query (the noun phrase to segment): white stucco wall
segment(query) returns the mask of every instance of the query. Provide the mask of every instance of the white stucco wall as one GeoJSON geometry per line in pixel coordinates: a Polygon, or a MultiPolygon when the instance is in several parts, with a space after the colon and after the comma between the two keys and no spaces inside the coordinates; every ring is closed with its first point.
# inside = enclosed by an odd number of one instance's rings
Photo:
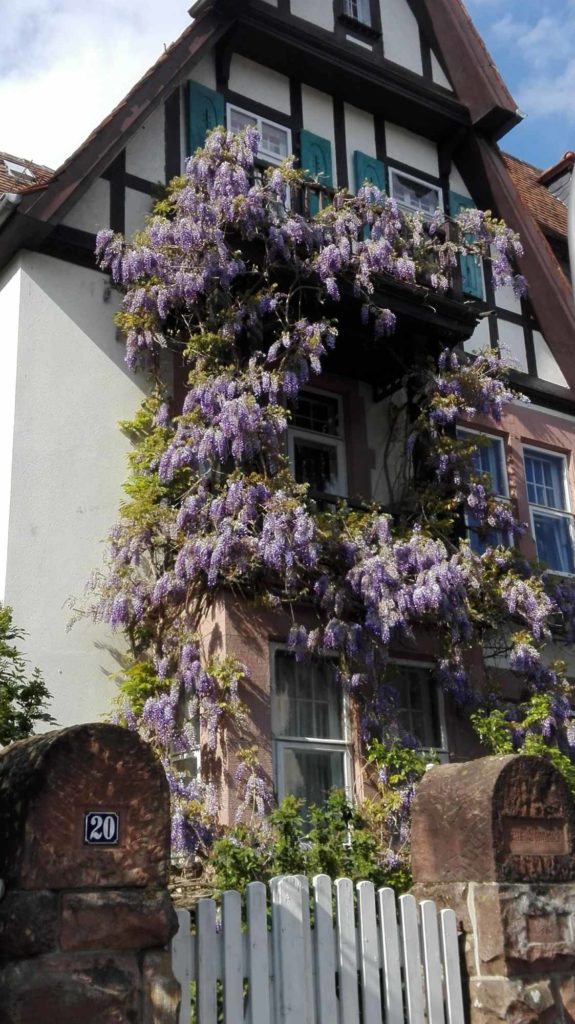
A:
{"type": "Polygon", "coordinates": [[[273,70],[237,54],[234,54],[231,61],[229,80],[229,86],[230,90],[266,105],[282,113],[289,115],[291,110],[289,78],[273,70]]]}
{"type": "Polygon", "coordinates": [[[331,148],[333,183],[337,186],[337,176],[334,121],[333,98],[329,95],[302,84],[303,128],[331,141],[331,148]]]}
{"type": "Polygon", "coordinates": [[[195,64],[189,77],[195,81],[209,88],[216,89],[216,83],[215,56],[213,51],[208,51],[197,64],[195,64]]]}
{"type": "Polygon", "coordinates": [[[113,319],[118,297],[108,291],[105,276],[40,254],[25,254],[22,261],[21,312],[19,327],[12,486],[5,598],[14,607],[15,621],[30,633],[25,654],[42,669],[53,700],[52,712],[61,725],[97,719],[108,710],[115,687],[108,677],[119,668],[107,646],[120,646],[118,637],[84,619],[67,632],[70,617],[69,598],[81,600],[90,573],[102,564],[103,540],[116,519],[126,467],[127,443],[116,422],[133,414],[142,397],[143,379],[133,376],[124,365],[124,346],[117,340],[113,319]]]}
{"type": "Polygon", "coordinates": [[[165,181],[165,125],[164,105],[160,103],[128,142],[126,148],[126,172],[135,175],[155,183],[165,181]]]}
{"type": "Polygon", "coordinates": [[[334,31],[333,3],[329,0],[291,0],[290,6],[290,10],[292,14],[330,31],[334,31]]]}
{"type": "Polygon", "coordinates": [[[374,119],[370,113],[359,109],[346,103],[344,107],[345,115],[345,124],[349,185],[352,191],[356,190],[357,184],[355,180],[354,161],[354,153],[357,149],[369,156],[376,156],[374,119]]]}
{"type": "Polygon", "coordinates": [[[533,338],[538,378],[564,387],[568,387],[568,383],[562,371],[546,341],[542,333],[538,331],[533,331],[533,338]]]}
{"type": "Polygon", "coordinates": [[[21,279],[20,259],[11,264],[0,276],[0,483],[0,603],[5,601],[6,566],[9,532],[9,520],[16,392],[16,381],[21,279]]]}
{"type": "Polygon", "coordinates": [[[386,143],[388,156],[413,168],[414,174],[418,169],[437,177],[439,176],[439,167],[437,145],[432,141],[395,124],[386,122],[385,128],[386,134],[386,143]]]}
{"type": "Polygon", "coordinates": [[[479,322],[471,338],[464,343],[464,349],[471,353],[478,352],[490,347],[490,340],[489,321],[487,317],[483,317],[479,322]]]}
{"type": "Polygon", "coordinates": [[[471,198],[471,194],[460,172],[454,163],[450,171],[449,186],[450,190],[462,195],[467,196],[471,198]]]}
{"type": "Polygon", "coordinates": [[[527,373],[528,369],[524,331],[522,326],[498,318],[498,327],[499,343],[501,348],[503,361],[515,369],[527,373]]]}
{"type": "Polygon", "coordinates": [[[153,197],[141,192],[128,188],[127,187],[125,195],[125,234],[126,238],[130,238],[135,232],[144,229],[146,217],[151,211],[154,203],[153,197]]]}
{"type": "Polygon", "coordinates": [[[404,390],[381,401],[374,402],[371,384],[359,383],[359,390],[364,402],[366,417],[367,447],[374,453],[374,464],[371,470],[371,500],[387,507],[402,496],[409,469],[405,458],[406,446],[406,424],[404,407],[406,399],[404,390]]]}
{"type": "Polygon", "coordinates": [[[431,54],[432,76],[433,81],[437,84],[452,91],[453,91],[451,84],[434,52],[432,50],[431,54]]]}
{"type": "Polygon", "coordinates": [[[63,219],[62,223],[67,226],[93,233],[109,227],[110,221],[110,186],[108,181],[98,177],[92,184],[85,193],[63,219]]]}
{"type": "Polygon", "coordinates": [[[386,58],[416,73],[421,75],[423,71],[418,23],[406,0],[380,0],[383,36],[384,52],[386,58]]]}

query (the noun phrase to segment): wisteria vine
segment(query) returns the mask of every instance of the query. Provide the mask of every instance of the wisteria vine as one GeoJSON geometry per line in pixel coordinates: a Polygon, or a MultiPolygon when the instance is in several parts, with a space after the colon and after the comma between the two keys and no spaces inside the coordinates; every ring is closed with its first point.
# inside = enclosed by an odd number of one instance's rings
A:
{"type": "MultiPolygon", "coordinates": [[[[305,181],[290,161],[253,180],[259,137],[251,127],[237,135],[215,129],[159,204],[145,229],[130,242],[108,230],[97,235],[97,257],[124,295],[118,323],[126,337],[126,362],[151,373],[152,387],[134,421],[124,425],[133,441],[126,501],[110,539],[106,570],[95,578],[95,615],[126,635],[133,660],[125,680],[123,720],[155,744],[165,764],[174,798],[174,849],[193,852],[207,843],[216,813],[218,779],[210,771],[223,729],[246,714],[240,697],[246,669],[231,659],[207,657],[201,644],[205,615],[219,594],[230,591],[273,608],[291,608],[293,624],[286,641],[298,659],[329,653],[337,659],[339,683],[357,700],[365,743],[375,736],[401,742],[394,689],[385,677],[391,650],[432,630],[438,644],[437,679],[459,702],[477,708],[481,696],[468,677],[468,652],[475,647],[505,649],[506,663],[534,694],[553,691],[554,730],[563,735],[571,717],[564,672],[541,655],[561,608],[570,639],[575,621],[575,593],[565,584],[555,588],[512,547],[473,553],[459,526],[466,509],[484,529],[520,534],[511,506],[492,497],[488,482],[473,470],[473,443],[456,439],[454,422],[487,416],[499,423],[504,405],[513,398],[500,359],[493,351],[471,360],[446,349],[435,368],[429,358],[411,371],[417,378],[420,412],[412,424],[405,459],[417,445],[426,452],[427,482],[412,478],[410,513],[394,517],[375,507],[319,509],[290,473],[285,449],[290,410],[302,387],[321,373],[338,341],[337,303],[344,302],[357,310],[358,323],[377,346],[389,344],[396,318],[384,299],[389,282],[416,293],[449,292],[462,253],[490,261],[494,287],[511,285],[522,295],[526,283],[513,269],[521,242],[502,222],[477,210],[461,211],[448,232],[440,210],[430,221],[400,213],[395,202],[368,182],[354,195],[335,191],[329,206],[311,218],[298,213],[292,200],[305,181]],[[164,349],[174,352],[186,371],[185,399],[179,409],[168,393],[162,374],[164,349]],[[199,718],[205,754],[202,780],[187,781],[176,765],[199,743],[188,724],[199,718]],[[313,627],[297,618],[301,601],[316,610],[313,627]]],[[[237,780],[246,790],[239,812],[265,814],[270,796],[253,755],[241,763],[237,780]]],[[[521,746],[521,727],[512,734],[521,746]]]]}

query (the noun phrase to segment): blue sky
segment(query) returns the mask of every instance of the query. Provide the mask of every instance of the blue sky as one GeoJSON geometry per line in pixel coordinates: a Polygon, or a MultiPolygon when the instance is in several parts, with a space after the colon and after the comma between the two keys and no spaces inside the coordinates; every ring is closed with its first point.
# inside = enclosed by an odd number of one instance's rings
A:
{"type": "Polygon", "coordinates": [[[525,120],[501,141],[502,148],[544,169],[553,164],[569,149],[575,149],[575,0],[466,0],[468,9],[520,110],[526,114],[525,120]]]}
{"type": "MultiPolygon", "coordinates": [[[[192,0],[99,0],[88,7],[77,0],[0,0],[1,28],[0,41],[0,149],[56,168],[109,112],[160,54],[164,45],[174,40],[189,23],[188,8],[192,0]]],[[[501,142],[504,148],[541,167],[552,165],[568,148],[575,148],[575,0],[466,0],[469,10],[521,110],[528,115],[524,122],[501,142]]]]}

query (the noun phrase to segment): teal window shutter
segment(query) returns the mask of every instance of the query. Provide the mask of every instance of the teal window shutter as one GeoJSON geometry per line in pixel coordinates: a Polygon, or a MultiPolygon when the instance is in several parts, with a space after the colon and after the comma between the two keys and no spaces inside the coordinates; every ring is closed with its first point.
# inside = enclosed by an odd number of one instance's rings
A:
{"type": "MultiPolygon", "coordinates": [[[[330,139],[326,139],[306,130],[301,130],[300,135],[300,166],[310,178],[317,179],[320,184],[330,188],[333,184],[331,144],[330,139]]],[[[310,199],[310,213],[315,214],[319,208],[319,196],[311,194],[310,199]]]]}
{"type": "Polygon", "coordinates": [[[188,153],[193,154],[197,148],[203,146],[208,132],[216,126],[225,124],[225,103],[223,95],[194,81],[188,81],[188,131],[187,135],[188,153]]]}
{"type": "MultiPolygon", "coordinates": [[[[460,257],[463,294],[483,300],[485,298],[481,262],[478,256],[465,255],[460,257]]],[[[449,206],[450,214],[453,218],[463,209],[475,208],[474,200],[454,192],[449,192],[449,206]]]]}
{"type": "Polygon", "coordinates": [[[375,158],[356,150],[353,157],[354,167],[355,187],[356,193],[366,181],[370,182],[382,191],[386,191],[386,170],[383,162],[375,158]]]}

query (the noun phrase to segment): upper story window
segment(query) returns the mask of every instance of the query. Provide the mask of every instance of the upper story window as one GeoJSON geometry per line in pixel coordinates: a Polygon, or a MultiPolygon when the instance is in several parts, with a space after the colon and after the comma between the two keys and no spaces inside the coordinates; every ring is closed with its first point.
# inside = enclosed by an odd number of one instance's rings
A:
{"type": "Polygon", "coordinates": [[[345,447],[342,402],[339,396],[312,390],[301,392],[293,406],[291,426],[288,431],[288,453],[291,469],[297,483],[308,483],[312,491],[334,495],[344,496],[347,492],[347,478],[345,462],[345,447]]]}
{"type": "Polygon", "coordinates": [[[394,674],[389,684],[397,691],[397,704],[399,724],[404,732],[415,739],[424,750],[436,751],[441,760],[447,760],[448,756],[443,697],[440,687],[434,679],[429,668],[421,665],[395,663],[392,667],[394,674]]]}
{"type": "Polygon", "coordinates": [[[411,176],[390,167],[389,176],[391,197],[395,199],[400,207],[409,212],[420,212],[429,217],[433,216],[436,210],[442,206],[441,191],[439,187],[411,176]]]}
{"type": "Polygon", "coordinates": [[[371,5],[370,0],[344,0],[343,5],[343,13],[349,17],[363,25],[372,26],[371,9],[371,5]]]}
{"type": "Polygon", "coordinates": [[[227,125],[230,130],[236,132],[250,126],[255,127],[260,135],[260,146],[258,152],[258,156],[267,163],[280,164],[292,151],[291,131],[285,127],[228,103],[227,110],[227,125]]]}
{"type": "MultiPolygon", "coordinates": [[[[509,493],[503,440],[499,437],[489,436],[458,428],[457,435],[459,439],[478,444],[472,458],[474,472],[483,478],[487,488],[494,496],[504,500],[509,500],[509,493]]],[[[467,510],[465,520],[471,549],[478,555],[483,554],[488,547],[509,546],[509,536],[501,530],[485,529],[479,519],[467,510]]]]}
{"type": "Polygon", "coordinates": [[[567,497],[566,474],[566,460],[564,456],[532,448],[524,448],[525,472],[532,529],[536,545],[538,559],[553,571],[564,573],[575,573],[575,568],[571,517],[567,497]]]}
{"type": "Polygon", "coordinates": [[[332,788],[351,790],[351,764],[346,703],[341,687],[338,683],[334,663],[327,658],[298,663],[291,653],[279,647],[272,650],[272,677],[271,700],[274,766],[277,795],[280,800],[289,794],[304,800],[306,804],[322,804],[332,788]]]}

